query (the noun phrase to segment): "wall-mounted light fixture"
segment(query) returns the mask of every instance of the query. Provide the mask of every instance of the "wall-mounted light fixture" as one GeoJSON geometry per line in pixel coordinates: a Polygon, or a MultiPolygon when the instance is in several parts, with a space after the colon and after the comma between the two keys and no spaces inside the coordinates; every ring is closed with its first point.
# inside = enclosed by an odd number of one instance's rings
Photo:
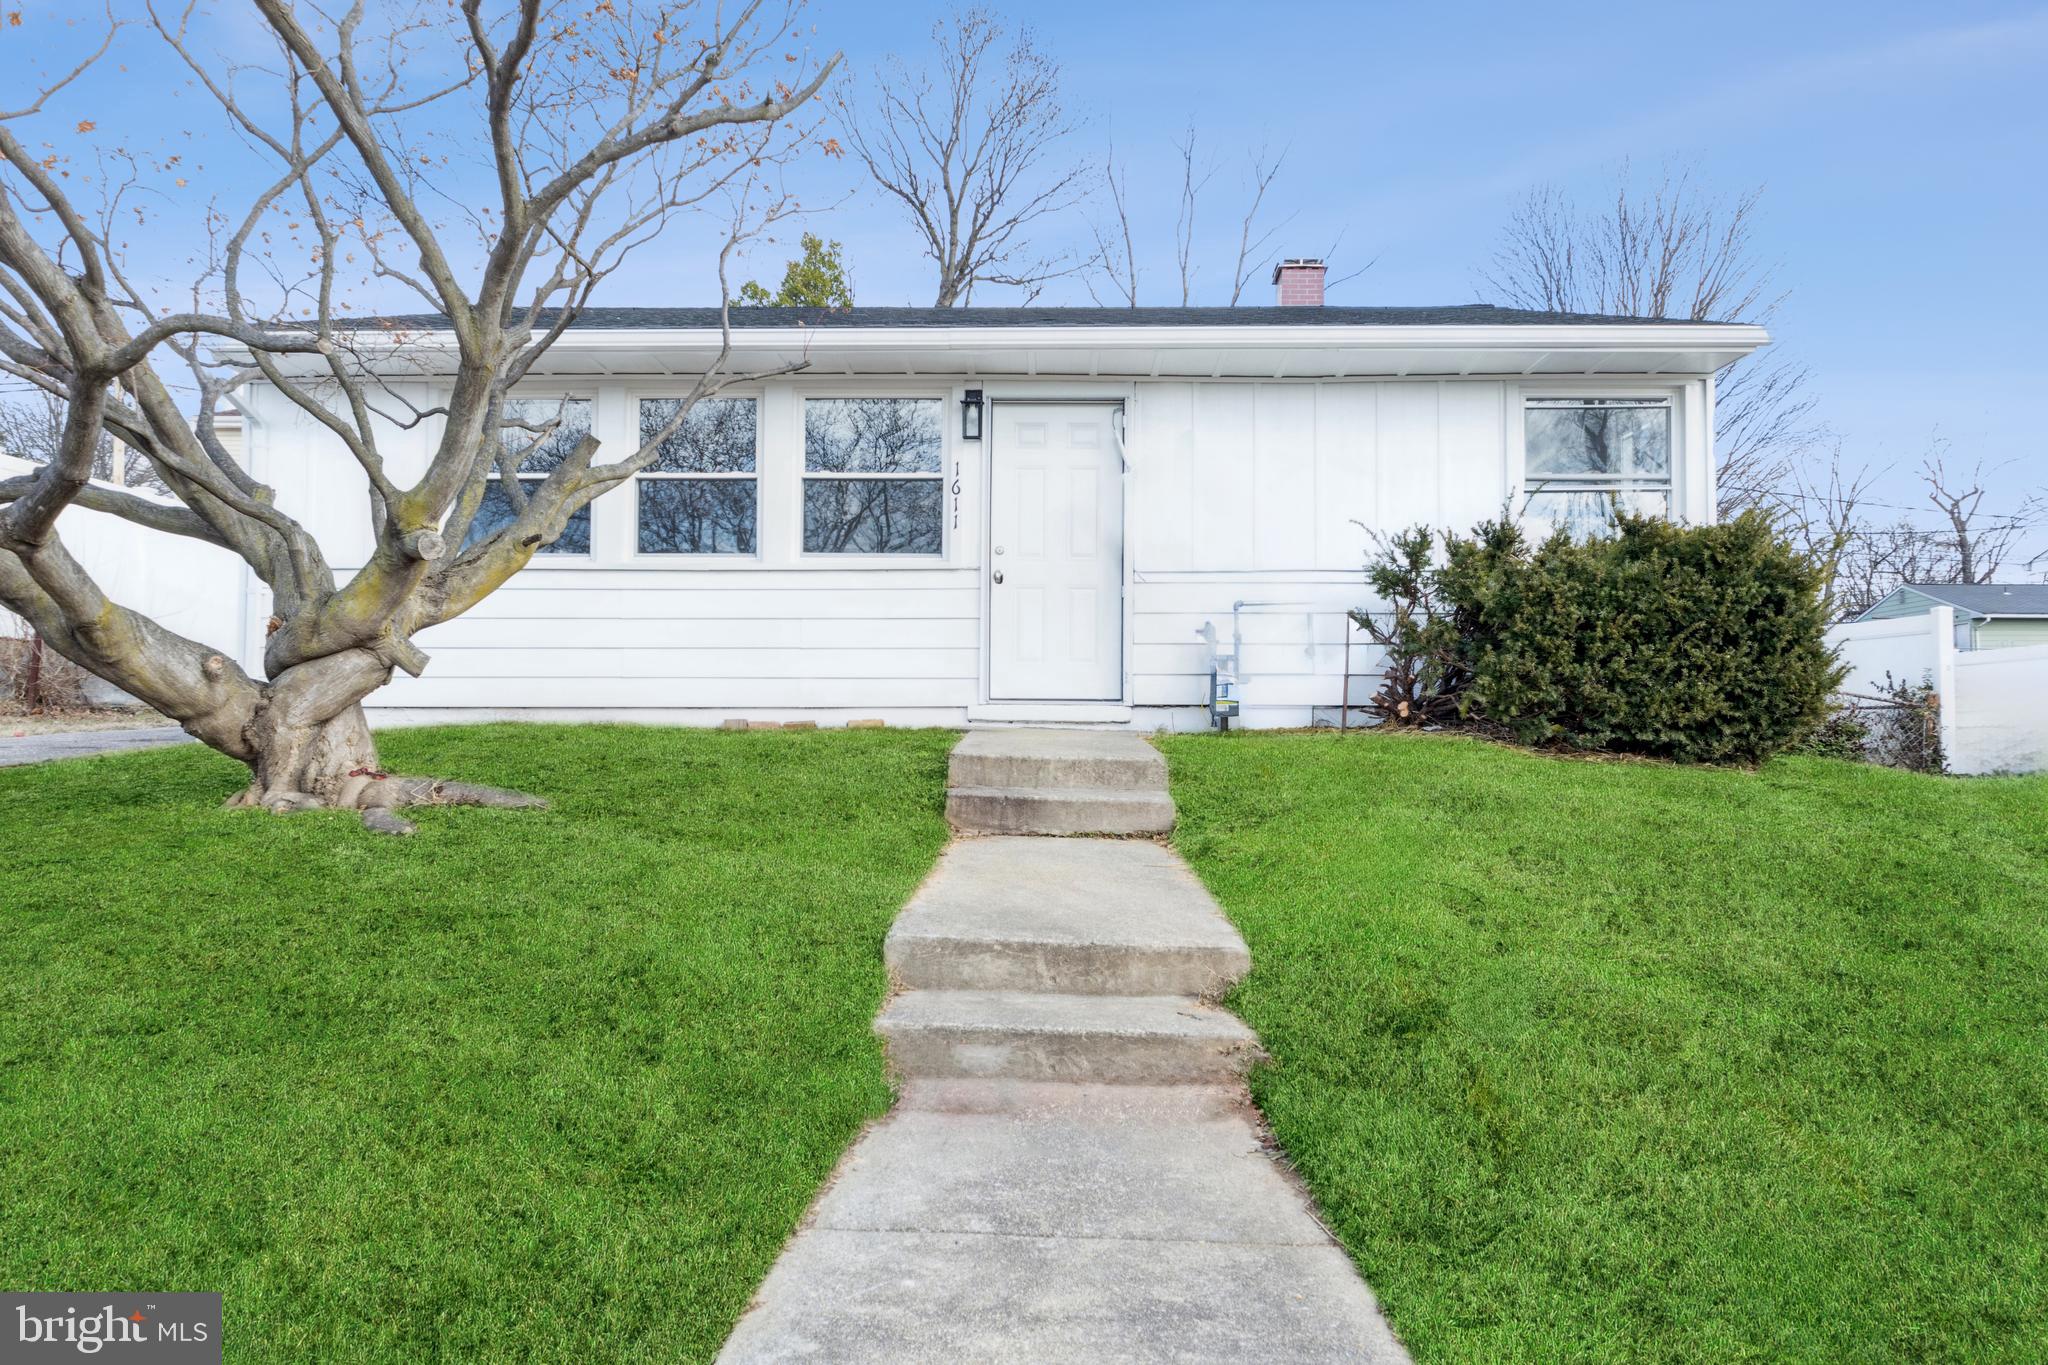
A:
{"type": "Polygon", "coordinates": [[[964,392],[962,403],[962,425],[961,432],[963,440],[976,441],[982,439],[983,393],[982,389],[969,389],[964,392]]]}

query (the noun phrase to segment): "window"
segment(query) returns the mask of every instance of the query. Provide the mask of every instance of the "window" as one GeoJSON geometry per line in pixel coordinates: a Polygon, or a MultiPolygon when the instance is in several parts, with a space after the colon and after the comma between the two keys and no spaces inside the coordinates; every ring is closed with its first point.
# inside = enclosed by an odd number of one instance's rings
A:
{"type": "Polygon", "coordinates": [[[1669,516],[1671,508],[1671,404],[1668,399],[1574,398],[1533,398],[1525,409],[1525,517],[1569,530],[1575,536],[1597,533],[1611,525],[1614,508],[1641,515],[1669,516]]]}
{"type": "MultiPolygon", "coordinates": [[[[753,554],[756,550],[757,504],[757,408],[753,398],[710,398],[695,402],[673,433],[663,439],[653,463],[637,479],[637,550],[643,554],[753,554]]],[[[682,399],[644,399],[639,406],[639,433],[644,445],[675,421],[682,399]]]]}
{"type": "Polygon", "coordinates": [[[804,401],[805,460],[803,550],[808,553],[938,555],[943,550],[943,401],[935,398],[835,398],[804,401]]]}
{"type": "MultiPolygon", "coordinates": [[[[503,408],[507,423],[523,423],[545,430],[529,431],[515,425],[503,427],[501,433],[508,455],[515,458],[521,486],[529,492],[539,487],[547,475],[560,465],[590,431],[592,404],[587,399],[561,398],[509,400],[503,408]]],[[[501,486],[501,475],[495,467],[489,475],[485,491],[464,542],[464,549],[483,540],[517,520],[514,505],[501,486]]],[[[591,549],[590,510],[587,503],[570,517],[555,542],[539,547],[536,553],[588,555],[591,549]]]]}

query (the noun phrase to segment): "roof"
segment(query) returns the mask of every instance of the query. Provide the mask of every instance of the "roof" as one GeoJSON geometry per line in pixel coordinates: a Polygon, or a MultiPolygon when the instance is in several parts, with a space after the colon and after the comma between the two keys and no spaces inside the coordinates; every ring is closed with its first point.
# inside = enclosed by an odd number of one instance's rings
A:
{"type": "MultiPolygon", "coordinates": [[[[1683,320],[1535,311],[1476,303],[1413,307],[1273,306],[1247,307],[963,307],[857,307],[846,309],[733,306],[730,315],[735,330],[792,327],[914,329],[938,328],[1127,327],[1339,327],[1643,325],[1712,327],[1727,325],[1683,320]]],[[[721,311],[715,307],[584,308],[572,321],[569,330],[614,330],[718,328],[721,311]]],[[[346,320],[345,325],[412,331],[446,330],[449,321],[441,314],[406,314],[346,320]]],[[[544,309],[537,326],[547,327],[554,311],[544,309]]]]}
{"type": "Polygon", "coordinates": [[[1964,612],[1981,617],[2018,616],[2048,616],[2048,584],[1950,584],[1906,583],[1895,589],[1887,598],[1902,590],[1908,589],[1964,612]]]}

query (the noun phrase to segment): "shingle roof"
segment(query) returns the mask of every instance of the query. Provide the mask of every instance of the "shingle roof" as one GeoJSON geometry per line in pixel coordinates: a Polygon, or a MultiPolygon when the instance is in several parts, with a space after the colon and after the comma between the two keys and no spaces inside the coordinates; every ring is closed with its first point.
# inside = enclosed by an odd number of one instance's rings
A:
{"type": "MultiPolygon", "coordinates": [[[[1690,324],[1683,320],[1529,311],[1476,303],[1417,307],[1146,307],[1134,308],[1062,307],[856,307],[851,309],[734,307],[730,314],[735,329],[804,326],[822,328],[1284,326],[1440,326],[1690,324]]],[[[716,328],[720,310],[712,307],[586,308],[570,325],[577,330],[716,328]]],[[[446,329],[445,316],[414,314],[355,319],[355,325],[419,331],[446,329]]]]}
{"type": "Polygon", "coordinates": [[[1969,585],[1910,583],[1901,585],[1963,611],[1982,616],[2048,616],[2048,584],[2004,584],[1994,583],[1969,585]]]}

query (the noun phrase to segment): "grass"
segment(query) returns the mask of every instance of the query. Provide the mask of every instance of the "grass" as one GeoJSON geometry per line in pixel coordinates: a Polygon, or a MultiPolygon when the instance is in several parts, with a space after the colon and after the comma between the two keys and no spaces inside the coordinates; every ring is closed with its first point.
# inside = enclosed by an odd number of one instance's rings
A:
{"type": "Polygon", "coordinates": [[[879,948],[888,923],[942,846],[945,754],[955,736],[934,732],[752,734],[594,727],[479,727],[386,735],[389,765],[534,790],[555,800],[550,812],[426,811],[406,842],[367,834],[347,815],[277,816],[216,808],[243,780],[234,764],[194,748],[0,771],[0,806],[10,814],[0,873],[0,1281],[10,1289],[221,1290],[229,1360],[424,1361],[699,1359],[711,1357],[844,1146],[890,1099],[871,1020],[886,987],[879,948]]]}
{"type": "Polygon", "coordinates": [[[1294,735],[1168,739],[1181,847],[1247,937],[1256,965],[1231,999],[1276,1059],[1254,1077],[1255,1099],[1419,1361],[2040,1360],[2048,1319],[2048,779],[1945,780],[1823,760],[1780,760],[1758,772],[1562,760],[1458,737],[1294,735]]]}

